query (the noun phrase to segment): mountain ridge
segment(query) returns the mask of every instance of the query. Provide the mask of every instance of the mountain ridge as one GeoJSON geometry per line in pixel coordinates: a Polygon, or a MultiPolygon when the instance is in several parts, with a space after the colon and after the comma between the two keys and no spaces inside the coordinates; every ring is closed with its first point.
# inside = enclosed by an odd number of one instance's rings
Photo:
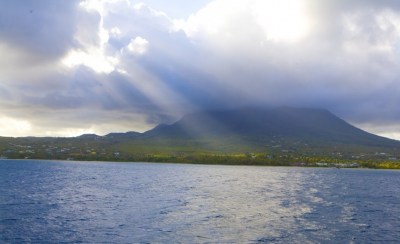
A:
{"type": "MultiPolygon", "coordinates": [[[[274,137],[279,136],[284,136],[293,137],[306,135],[321,137],[328,136],[325,140],[332,139],[332,136],[337,137],[353,137],[357,143],[356,135],[380,142],[389,142],[400,143],[399,140],[379,136],[361,129],[349,123],[325,109],[317,108],[300,108],[283,106],[271,109],[257,108],[246,108],[223,110],[207,110],[189,113],[173,123],[169,124],[162,123],[144,132],[129,131],[127,132],[112,132],[102,136],[95,134],[84,134],[74,137],[67,137],[72,138],[92,139],[97,138],[148,138],[173,136],[176,137],[191,138],[211,136],[222,136],[232,133],[243,136],[255,134],[274,137]]],[[[62,138],[64,137],[35,137],[31,136],[23,137],[0,137],[3,138],[62,138]]]]}
{"type": "Polygon", "coordinates": [[[0,158],[8,158],[63,159],[113,161],[188,162],[201,162],[231,164],[295,165],[299,162],[304,162],[310,165],[314,165],[321,160],[333,162],[351,162],[357,159],[367,167],[375,167],[377,162],[381,162],[393,168],[400,167],[400,141],[382,137],[364,131],[348,123],[327,110],[323,109],[281,107],[274,109],[249,108],[213,111],[201,111],[188,114],[172,124],[161,124],[148,131],[141,133],[132,131],[124,133],[112,133],[102,136],[87,134],[72,138],[60,137],[22,137],[18,138],[0,137],[0,158]]]}
{"type": "Polygon", "coordinates": [[[176,122],[169,125],[160,125],[150,130],[143,133],[143,135],[155,137],[159,136],[168,137],[199,138],[211,136],[219,136],[234,135],[245,137],[251,137],[256,135],[267,139],[271,137],[287,137],[295,139],[303,138],[324,141],[328,140],[337,143],[343,143],[379,146],[380,144],[387,145],[392,143],[396,143],[400,144],[400,141],[379,136],[360,129],[352,125],[325,109],[281,107],[274,109],[263,109],[253,108],[230,110],[225,110],[203,111],[186,115],[176,122]]]}

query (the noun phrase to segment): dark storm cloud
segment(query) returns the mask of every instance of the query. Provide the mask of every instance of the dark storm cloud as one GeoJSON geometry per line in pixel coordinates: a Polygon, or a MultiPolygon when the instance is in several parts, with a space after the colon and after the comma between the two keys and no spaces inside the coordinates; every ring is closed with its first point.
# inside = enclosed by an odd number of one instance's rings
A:
{"type": "MultiPolygon", "coordinates": [[[[26,106],[30,106],[39,107],[47,110],[80,109],[89,108],[87,109],[112,110],[124,110],[128,109],[134,111],[134,107],[137,111],[155,111],[157,108],[145,95],[141,93],[129,79],[118,73],[114,72],[108,75],[98,74],[86,67],[80,67],[74,72],[74,76],[58,88],[52,89],[39,90],[35,89],[26,91],[20,102],[26,106]]],[[[59,77],[64,80],[66,77],[59,77]]]]}
{"type": "Polygon", "coordinates": [[[4,42],[13,47],[19,49],[23,49],[24,52],[30,53],[38,59],[45,58],[51,58],[58,57],[63,54],[73,42],[73,34],[77,25],[76,20],[76,14],[79,1],[75,0],[67,1],[60,1],[48,0],[34,1],[15,0],[11,1],[0,1],[0,42],[4,42]]]}

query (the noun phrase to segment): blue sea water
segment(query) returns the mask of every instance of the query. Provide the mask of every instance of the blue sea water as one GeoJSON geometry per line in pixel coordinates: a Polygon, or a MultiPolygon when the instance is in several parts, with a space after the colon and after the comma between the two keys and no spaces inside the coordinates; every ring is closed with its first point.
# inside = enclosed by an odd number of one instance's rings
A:
{"type": "Polygon", "coordinates": [[[5,243],[211,243],[400,243],[400,171],[279,167],[225,166],[170,164],[44,161],[23,160],[0,160],[0,242],[5,243]]]}

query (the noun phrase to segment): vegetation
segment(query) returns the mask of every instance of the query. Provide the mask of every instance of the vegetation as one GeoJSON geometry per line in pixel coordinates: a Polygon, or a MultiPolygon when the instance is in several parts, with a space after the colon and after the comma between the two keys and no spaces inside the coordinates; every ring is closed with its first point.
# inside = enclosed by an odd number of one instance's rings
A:
{"type": "Polygon", "coordinates": [[[305,146],[301,147],[297,144],[291,146],[288,142],[275,145],[253,146],[227,143],[222,147],[218,147],[222,142],[215,141],[211,142],[201,141],[158,140],[157,142],[150,140],[127,139],[121,140],[112,140],[102,137],[95,137],[91,138],[0,138],[0,154],[3,158],[18,159],[47,159],[101,161],[118,161],[191,163],[211,164],[293,166],[316,167],[360,167],[390,169],[400,169],[400,153],[392,149],[375,148],[354,146],[350,147],[315,147],[305,146]]]}
{"type": "Polygon", "coordinates": [[[220,112],[202,112],[186,116],[181,120],[171,125],[163,125],[144,133],[129,132],[125,133],[113,133],[105,136],[85,135],[73,138],[54,138],[50,137],[38,138],[33,137],[13,138],[0,137],[0,154],[1,158],[20,159],[50,159],[71,160],[124,161],[159,162],[249,165],[276,165],[314,167],[361,167],[391,169],[400,169],[400,142],[373,135],[356,128],[324,110],[282,108],[269,111],[252,109],[220,112]]]}

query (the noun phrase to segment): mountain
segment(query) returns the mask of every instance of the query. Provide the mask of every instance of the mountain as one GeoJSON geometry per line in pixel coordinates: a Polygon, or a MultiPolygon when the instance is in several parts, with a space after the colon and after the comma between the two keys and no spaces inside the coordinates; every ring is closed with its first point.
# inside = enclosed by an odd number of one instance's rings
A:
{"type": "Polygon", "coordinates": [[[134,132],[118,133],[113,133],[103,136],[88,134],[73,138],[31,137],[14,138],[0,137],[0,156],[8,158],[69,159],[83,160],[128,161],[206,162],[215,163],[233,163],[246,164],[251,163],[276,165],[284,163],[305,162],[314,163],[324,160],[335,162],[349,161],[357,159],[367,163],[374,162],[396,162],[400,157],[400,141],[393,140],[371,134],[353,126],[326,110],[302,108],[281,107],[274,109],[266,109],[252,108],[217,111],[204,111],[188,114],[173,124],[161,124],[150,130],[143,133],[134,132]],[[256,154],[258,162],[248,160],[254,158],[256,154]]]}
{"type": "Polygon", "coordinates": [[[228,138],[239,138],[252,144],[257,143],[266,143],[272,140],[278,139],[286,141],[300,141],[317,144],[332,145],[336,144],[381,147],[398,147],[400,142],[371,134],[353,126],[326,110],[320,109],[282,107],[270,110],[262,109],[243,109],[224,111],[206,111],[194,113],[185,116],[180,120],[173,124],[169,125],[160,125],[149,131],[144,133],[144,136],[155,138],[159,137],[166,138],[195,139],[200,140],[204,139],[217,138],[221,139],[228,138]]]}
{"type": "Polygon", "coordinates": [[[105,137],[110,138],[136,138],[140,136],[141,134],[142,133],[131,131],[124,133],[110,133],[106,135],[105,136],[105,137]]]}

